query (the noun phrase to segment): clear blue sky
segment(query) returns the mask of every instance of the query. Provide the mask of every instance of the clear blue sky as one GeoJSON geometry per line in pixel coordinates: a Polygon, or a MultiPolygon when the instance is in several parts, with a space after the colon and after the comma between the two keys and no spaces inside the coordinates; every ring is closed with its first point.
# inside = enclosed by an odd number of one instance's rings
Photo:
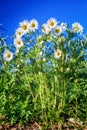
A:
{"type": "Polygon", "coordinates": [[[79,22],[84,26],[86,34],[87,32],[87,0],[0,0],[0,24],[3,24],[3,27],[7,30],[6,33],[7,35],[8,33],[11,37],[14,34],[15,30],[18,26],[19,22],[24,21],[22,20],[27,19],[29,20],[34,18],[37,19],[40,24],[40,26],[45,22],[51,17],[53,17],[57,19],[58,21],[63,22],[69,22],[67,23],[72,24],[75,20],[75,22],[79,22]]]}

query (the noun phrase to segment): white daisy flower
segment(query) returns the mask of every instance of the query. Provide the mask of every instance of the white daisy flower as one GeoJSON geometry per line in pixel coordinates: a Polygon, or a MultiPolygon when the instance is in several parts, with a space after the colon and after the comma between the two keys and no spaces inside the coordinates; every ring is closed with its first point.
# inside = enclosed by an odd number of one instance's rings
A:
{"type": "Polygon", "coordinates": [[[24,33],[23,34],[23,29],[19,28],[18,28],[15,33],[15,36],[20,38],[21,37],[22,37],[24,33]]]}
{"type": "Polygon", "coordinates": [[[62,53],[61,50],[57,50],[54,54],[55,58],[57,58],[57,59],[61,57],[62,53]]]}
{"type": "Polygon", "coordinates": [[[20,27],[22,30],[24,34],[25,34],[29,32],[29,21],[25,20],[24,21],[20,23],[20,27]]]}
{"type": "Polygon", "coordinates": [[[49,34],[51,30],[48,25],[47,23],[46,23],[42,25],[42,32],[45,34],[49,34]]]}
{"type": "Polygon", "coordinates": [[[29,26],[29,27],[31,31],[34,31],[39,28],[37,27],[39,26],[37,20],[33,19],[31,21],[30,19],[29,26]]]}
{"type": "Polygon", "coordinates": [[[60,36],[57,40],[58,44],[62,42],[62,40],[60,36]]]}
{"type": "Polygon", "coordinates": [[[13,58],[13,53],[11,51],[7,50],[6,49],[3,56],[6,62],[7,61],[11,61],[13,58]]]}
{"type": "Polygon", "coordinates": [[[51,29],[56,27],[57,25],[57,20],[54,18],[50,18],[47,22],[48,25],[51,29]]]}
{"type": "Polygon", "coordinates": [[[52,36],[47,36],[47,40],[48,42],[52,41],[52,36]]]}
{"type": "Polygon", "coordinates": [[[74,32],[78,33],[82,33],[83,31],[83,26],[81,25],[79,24],[81,23],[75,22],[72,24],[72,28],[74,32]]]}
{"type": "Polygon", "coordinates": [[[56,34],[58,35],[62,33],[62,29],[61,26],[57,26],[55,29],[56,34]]]}
{"type": "Polygon", "coordinates": [[[16,48],[19,48],[23,46],[24,44],[21,38],[15,38],[14,40],[14,44],[16,48]]]}

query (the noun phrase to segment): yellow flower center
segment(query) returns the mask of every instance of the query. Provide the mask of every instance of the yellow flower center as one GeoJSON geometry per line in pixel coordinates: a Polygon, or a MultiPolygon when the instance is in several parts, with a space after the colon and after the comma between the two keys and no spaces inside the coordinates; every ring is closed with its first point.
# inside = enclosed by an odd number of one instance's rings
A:
{"type": "Polygon", "coordinates": [[[21,45],[21,41],[17,41],[17,44],[20,45],[21,45]]]}
{"type": "Polygon", "coordinates": [[[18,32],[18,35],[21,35],[21,32],[18,32]]]}
{"type": "Polygon", "coordinates": [[[11,54],[9,52],[7,55],[7,58],[10,58],[11,56],[11,54]]]}
{"type": "Polygon", "coordinates": [[[32,23],[31,26],[33,29],[35,27],[35,23],[32,23]]]}
{"type": "Polygon", "coordinates": [[[76,25],[75,28],[78,32],[79,28],[78,25],[77,27],[76,25]]]}
{"type": "Polygon", "coordinates": [[[59,33],[60,31],[59,27],[58,29],[57,27],[56,32],[59,33]]]}
{"type": "Polygon", "coordinates": [[[22,29],[25,30],[27,29],[27,25],[22,25],[22,29]]]}
{"type": "Polygon", "coordinates": [[[58,57],[59,55],[60,57],[61,53],[59,51],[56,53],[58,57]]]}
{"type": "Polygon", "coordinates": [[[54,22],[52,20],[50,23],[50,26],[54,26],[54,22]]]}
{"type": "Polygon", "coordinates": [[[53,38],[48,36],[47,39],[49,41],[53,40],[51,39],[53,38]]]}

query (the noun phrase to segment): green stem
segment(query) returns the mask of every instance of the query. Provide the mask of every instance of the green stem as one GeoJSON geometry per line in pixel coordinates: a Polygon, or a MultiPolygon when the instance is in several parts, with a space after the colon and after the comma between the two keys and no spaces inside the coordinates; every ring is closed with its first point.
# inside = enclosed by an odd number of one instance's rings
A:
{"type": "Polygon", "coordinates": [[[28,86],[30,89],[33,100],[34,100],[34,95],[32,90],[30,84],[26,71],[24,71],[26,82],[27,80],[28,86]]]}
{"type": "Polygon", "coordinates": [[[42,112],[42,118],[44,115],[44,97],[45,99],[44,94],[44,84],[45,86],[44,81],[44,77],[40,71],[39,73],[39,91],[41,104],[42,112]]]}

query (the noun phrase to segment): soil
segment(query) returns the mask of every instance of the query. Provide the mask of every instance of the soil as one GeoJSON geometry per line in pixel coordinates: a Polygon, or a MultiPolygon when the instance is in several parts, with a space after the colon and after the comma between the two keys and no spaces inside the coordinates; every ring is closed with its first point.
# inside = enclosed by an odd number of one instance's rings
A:
{"type": "MultiPolygon", "coordinates": [[[[0,125],[0,130],[42,130],[42,128],[44,125],[43,123],[41,126],[36,122],[28,122],[26,125],[20,126],[18,124],[12,125],[7,124],[3,125],[0,125]]],[[[87,130],[87,125],[85,128],[81,128],[79,129],[78,123],[77,125],[76,123],[76,127],[75,129],[75,124],[74,124],[70,122],[66,122],[62,127],[62,130],[83,130],[87,130]]],[[[52,127],[51,125],[51,128],[45,128],[45,126],[43,130],[59,130],[59,128],[58,123],[54,123],[52,127]]]]}

